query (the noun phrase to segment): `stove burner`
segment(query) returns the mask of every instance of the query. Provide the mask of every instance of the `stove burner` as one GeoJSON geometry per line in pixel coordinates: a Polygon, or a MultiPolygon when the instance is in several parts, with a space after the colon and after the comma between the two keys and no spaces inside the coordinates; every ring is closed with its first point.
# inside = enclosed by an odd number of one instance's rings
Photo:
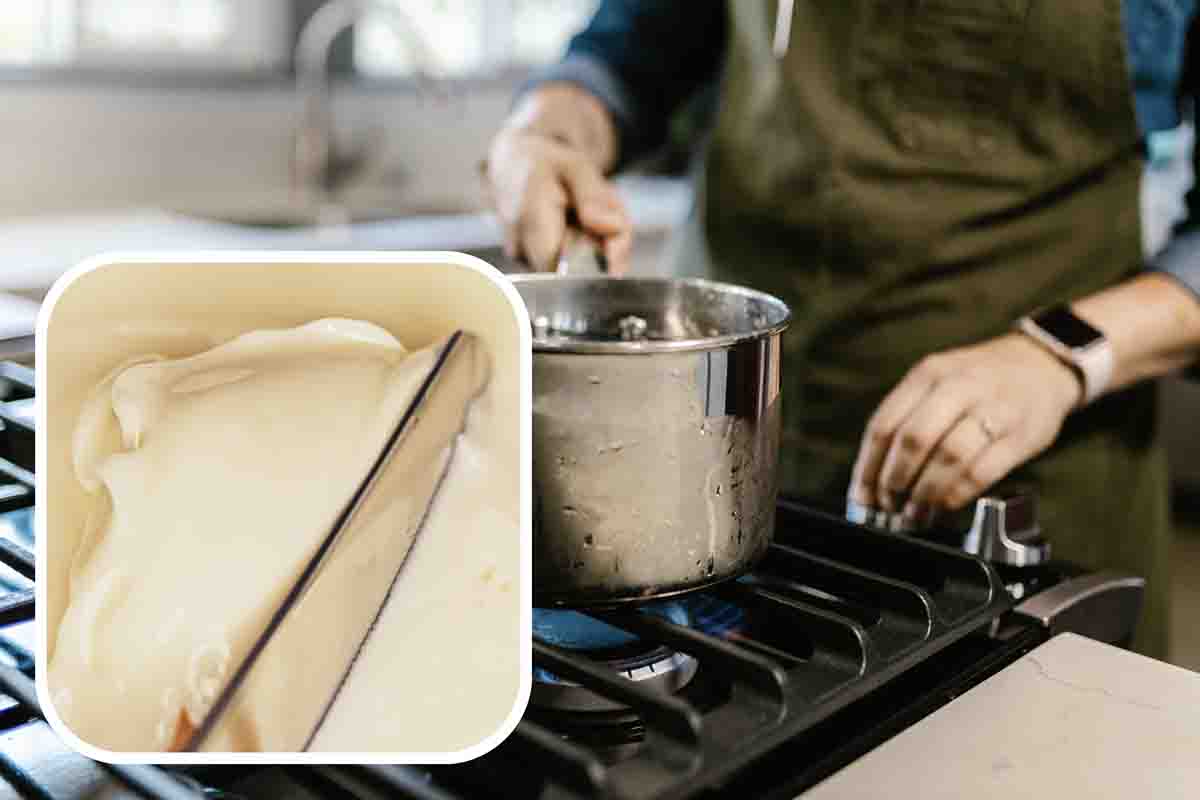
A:
{"type": "MultiPolygon", "coordinates": [[[[544,642],[568,649],[588,652],[601,651],[625,647],[638,641],[634,635],[580,612],[566,610],[534,608],[533,613],[533,634],[544,642]]],[[[646,605],[644,611],[679,624],[689,624],[689,612],[681,602],[672,600],[646,605]]]]}
{"type": "MultiPolygon", "coordinates": [[[[533,609],[533,631],[535,636],[548,643],[576,651],[626,677],[663,693],[676,693],[685,687],[696,674],[697,659],[651,642],[644,642],[628,632],[580,612],[545,609],[533,609]]],[[[723,638],[737,632],[744,620],[743,609],[707,594],[696,594],[687,597],[646,604],[640,611],[723,638]]],[[[626,706],[535,666],[531,704],[536,707],[589,712],[623,710],[626,706]]]]}
{"type": "MultiPolygon", "coordinates": [[[[629,679],[669,694],[682,689],[695,673],[696,663],[694,658],[651,643],[642,642],[634,635],[580,612],[545,609],[533,609],[533,634],[547,643],[575,651],[611,668],[629,679]]],[[[539,707],[575,711],[613,711],[627,708],[623,705],[535,666],[531,704],[539,707]]],[[[688,613],[681,603],[673,601],[647,605],[644,611],[680,624],[688,624],[688,613]]]]}
{"type": "MultiPolygon", "coordinates": [[[[671,651],[662,647],[654,647],[640,656],[612,661],[602,661],[625,678],[664,694],[672,694],[684,688],[695,675],[698,663],[692,656],[671,651]]],[[[573,682],[562,679],[542,669],[535,669],[530,702],[535,707],[568,711],[596,712],[626,710],[627,706],[573,682]]]]}
{"type": "Polygon", "coordinates": [[[681,602],[685,607],[688,617],[687,625],[701,632],[722,639],[736,638],[745,626],[747,619],[746,611],[743,607],[727,601],[713,594],[707,593],[697,593],[684,598],[681,602]]]}

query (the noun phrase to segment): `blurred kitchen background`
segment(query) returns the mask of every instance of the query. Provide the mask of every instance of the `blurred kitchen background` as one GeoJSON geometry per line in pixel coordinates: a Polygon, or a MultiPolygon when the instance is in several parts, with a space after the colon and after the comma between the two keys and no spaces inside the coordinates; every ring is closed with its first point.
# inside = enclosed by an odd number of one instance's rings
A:
{"type": "MultiPolygon", "coordinates": [[[[478,167],[490,138],[530,69],[555,59],[596,6],[595,0],[391,0],[324,4],[319,0],[6,0],[0,4],[0,176],[0,251],[6,255],[2,288],[34,292],[89,250],[149,246],[468,248],[491,256],[499,234],[478,212],[482,206],[478,167]]],[[[680,181],[630,181],[627,191],[648,243],[686,211],[687,195],[680,181]]],[[[653,252],[638,251],[642,267],[655,260],[653,252]]]]}
{"type": "MultiPolygon", "coordinates": [[[[485,209],[477,170],[489,140],[529,71],[558,58],[570,34],[587,22],[597,0],[377,0],[367,3],[308,0],[0,0],[0,292],[0,352],[27,357],[37,303],[54,279],[87,255],[109,250],[196,248],[456,249],[500,263],[499,231],[485,209]]],[[[690,195],[685,178],[692,117],[683,117],[675,144],[620,183],[636,223],[635,271],[657,273],[671,228],[689,211],[690,195]]],[[[1164,395],[1167,430],[1183,516],[1200,519],[1200,387],[1171,380],[1164,395]]],[[[1200,523],[1180,523],[1174,661],[1200,670],[1200,523]]]]}

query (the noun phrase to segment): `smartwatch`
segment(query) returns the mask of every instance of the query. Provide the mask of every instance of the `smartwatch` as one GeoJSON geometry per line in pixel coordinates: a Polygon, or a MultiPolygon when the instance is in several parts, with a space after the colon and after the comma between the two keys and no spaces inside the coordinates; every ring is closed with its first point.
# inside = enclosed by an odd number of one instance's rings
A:
{"type": "Polygon", "coordinates": [[[1042,346],[1076,373],[1083,386],[1081,405],[1086,405],[1104,392],[1110,381],[1113,369],[1113,356],[1111,344],[1103,333],[1076,315],[1067,304],[1059,304],[1038,311],[1019,320],[1015,328],[1042,346]]]}

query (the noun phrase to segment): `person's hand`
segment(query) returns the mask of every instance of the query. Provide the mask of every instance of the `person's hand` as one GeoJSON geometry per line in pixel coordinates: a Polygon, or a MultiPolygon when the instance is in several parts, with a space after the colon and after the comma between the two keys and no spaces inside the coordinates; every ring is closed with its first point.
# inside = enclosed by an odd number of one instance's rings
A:
{"type": "Polygon", "coordinates": [[[1055,439],[1065,419],[1081,399],[1082,383],[1072,370],[1024,335],[1013,333],[977,345],[930,355],[913,368],[885,398],[866,426],[851,480],[848,499],[859,504],[902,513],[912,522],[926,523],[934,513],[962,508],[1014,469],[1046,449],[1055,439]]]}
{"type": "Polygon", "coordinates": [[[553,270],[570,234],[569,228],[576,225],[597,242],[613,274],[623,274],[628,266],[632,240],[632,224],[614,185],[606,179],[593,151],[571,143],[573,119],[596,113],[595,99],[578,90],[556,87],[532,101],[541,105],[531,111],[519,109],[492,141],[484,177],[492,204],[504,228],[506,256],[523,260],[540,272],[553,270]]]}

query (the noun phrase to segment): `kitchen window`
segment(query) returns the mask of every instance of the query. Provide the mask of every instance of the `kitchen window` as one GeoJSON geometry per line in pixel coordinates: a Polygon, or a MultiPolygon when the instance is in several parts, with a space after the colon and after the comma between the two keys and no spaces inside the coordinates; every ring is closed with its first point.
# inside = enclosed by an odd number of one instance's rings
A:
{"type": "Polygon", "coordinates": [[[6,0],[0,4],[0,63],[9,66],[35,68],[114,69],[141,72],[203,70],[261,71],[284,68],[290,57],[289,27],[291,11],[287,0],[263,0],[252,2],[229,0],[6,0]]]}
{"type": "MultiPolygon", "coordinates": [[[[300,23],[322,3],[318,0],[25,0],[0,0],[0,67],[67,69],[78,72],[98,71],[146,73],[167,72],[282,73],[287,71],[300,23]]],[[[560,55],[570,35],[582,27],[598,5],[598,0],[376,0],[353,32],[352,58],[345,64],[366,77],[387,79],[411,77],[421,72],[449,78],[487,77],[549,62],[560,55]]]]}
{"type": "Polygon", "coordinates": [[[438,65],[423,65],[428,70],[455,77],[469,77],[546,64],[560,56],[569,37],[583,27],[599,5],[598,0],[378,0],[379,9],[370,13],[360,26],[360,34],[355,44],[355,69],[362,74],[382,77],[412,75],[421,65],[416,64],[413,51],[395,33],[397,10],[407,19],[425,41],[435,44],[438,65]]]}

